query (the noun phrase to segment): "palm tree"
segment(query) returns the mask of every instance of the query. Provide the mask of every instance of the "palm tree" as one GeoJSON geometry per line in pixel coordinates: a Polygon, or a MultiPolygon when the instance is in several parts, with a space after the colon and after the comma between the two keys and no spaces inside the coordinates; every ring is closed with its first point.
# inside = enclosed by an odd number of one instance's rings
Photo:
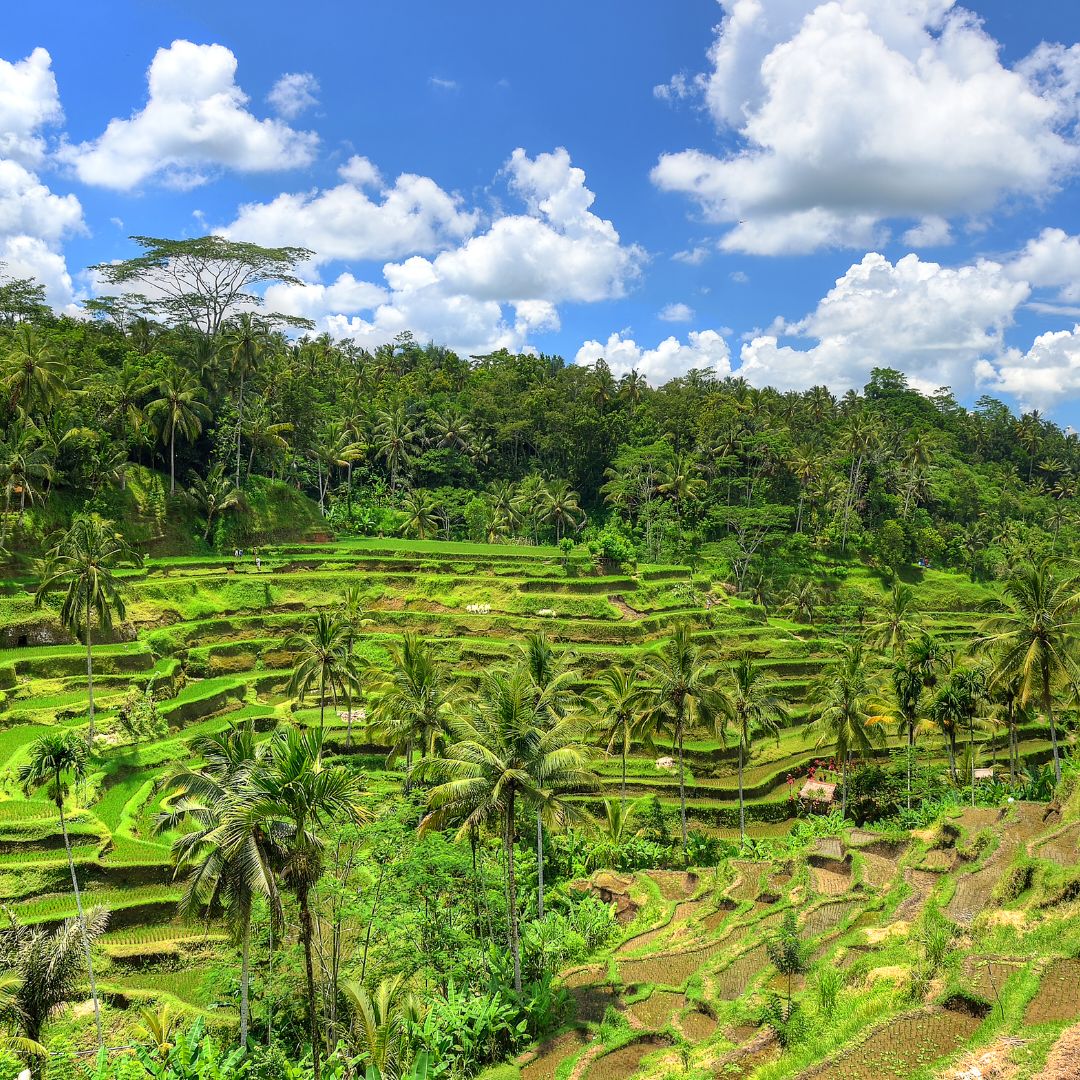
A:
{"type": "Polygon", "coordinates": [[[596,780],[586,767],[589,752],[582,740],[583,726],[575,716],[553,720],[544,696],[537,697],[534,684],[527,671],[520,666],[508,672],[498,671],[485,675],[473,706],[449,718],[451,743],[441,756],[427,761],[424,772],[441,781],[429,794],[429,810],[421,824],[421,831],[460,821],[459,839],[495,820],[500,823],[505,856],[509,935],[515,990],[521,991],[520,932],[514,864],[515,814],[519,802],[536,803],[544,792],[591,788],[596,780]]]}
{"type": "Polygon", "coordinates": [[[958,779],[956,764],[956,753],[958,734],[967,714],[967,703],[962,687],[957,685],[951,680],[939,687],[928,707],[927,712],[928,719],[941,733],[945,740],[949,761],[950,774],[955,784],[958,779]]]}
{"type": "Polygon", "coordinates": [[[430,534],[437,532],[437,508],[434,498],[428,491],[412,490],[406,496],[403,509],[408,516],[402,527],[403,531],[413,534],[420,540],[426,540],[430,534]]]}
{"type": "Polygon", "coordinates": [[[877,688],[868,671],[863,644],[857,643],[843,646],[837,663],[822,676],[817,691],[817,714],[813,727],[818,736],[816,746],[831,742],[841,766],[842,799],[841,814],[846,818],[848,765],[852,751],[868,755],[875,746],[884,742],[884,734],[879,725],[881,717],[872,711],[871,697],[877,688]]]}
{"type": "Polygon", "coordinates": [[[285,436],[292,433],[294,425],[290,423],[280,423],[273,421],[268,410],[264,406],[248,413],[244,421],[243,432],[249,443],[249,456],[247,466],[247,476],[250,477],[256,452],[261,449],[271,454],[287,450],[289,443],[285,436]]]}
{"type": "Polygon", "coordinates": [[[627,757],[634,738],[641,724],[647,703],[647,692],[640,679],[640,669],[612,664],[600,675],[597,688],[591,699],[592,709],[598,717],[600,730],[609,736],[606,751],[610,754],[617,744],[621,759],[621,804],[626,805],[627,757]]]}
{"type": "Polygon", "coordinates": [[[380,980],[373,994],[356,981],[346,981],[341,987],[350,1017],[350,1035],[353,1050],[369,1068],[374,1068],[381,1080],[400,1080],[409,1066],[409,1028],[423,1016],[423,1006],[415,996],[405,991],[403,973],[380,980]]]}
{"type": "Polygon", "coordinates": [[[302,632],[291,635],[285,642],[285,648],[300,652],[287,690],[302,702],[315,685],[318,689],[320,711],[319,718],[320,732],[324,726],[326,697],[330,691],[336,708],[339,691],[344,691],[349,683],[355,679],[355,669],[350,660],[349,642],[351,630],[347,621],[341,614],[321,612],[310,618],[302,632]]]}
{"type": "Polygon", "coordinates": [[[210,470],[205,478],[193,474],[189,490],[206,519],[206,524],[203,535],[204,542],[209,540],[214,519],[228,510],[242,508],[245,504],[243,494],[238,486],[234,486],[224,474],[224,466],[219,461],[210,470]]]}
{"type": "Polygon", "coordinates": [[[579,495],[572,490],[566,481],[553,481],[544,488],[542,495],[543,514],[546,521],[555,527],[556,540],[560,540],[568,527],[576,528],[582,521],[583,515],[578,503],[579,495]]]}
{"type": "Polygon", "coordinates": [[[0,441],[0,482],[3,486],[4,502],[3,518],[0,522],[0,549],[6,540],[7,522],[14,496],[18,494],[20,519],[27,503],[33,503],[43,498],[44,487],[52,480],[54,473],[52,456],[39,428],[21,411],[16,422],[10,425],[6,439],[0,441]]]}
{"type": "Polygon", "coordinates": [[[968,738],[971,790],[971,805],[975,806],[975,772],[976,762],[974,746],[974,734],[978,712],[987,697],[986,673],[981,667],[963,667],[953,671],[949,681],[955,688],[957,699],[962,705],[961,717],[968,730],[968,738]]]}
{"type": "Polygon", "coordinates": [[[406,760],[405,791],[409,791],[412,781],[413,750],[419,744],[422,757],[435,752],[439,741],[446,734],[449,713],[456,699],[456,687],[445,666],[436,658],[430,645],[416,634],[404,634],[400,646],[391,647],[391,672],[375,711],[376,718],[393,743],[392,753],[404,752],[406,760]]]}
{"type": "Polygon", "coordinates": [[[65,776],[77,784],[85,779],[87,770],[87,754],[85,744],[71,732],[50,732],[37,739],[31,748],[29,760],[20,768],[19,777],[23,787],[28,791],[51,783],[62,832],[76,906],[78,924],[83,930],[82,939],[94,1010],[97,1039],[99,1050],[103,1045],[100,1010],[87,927],[64,810],[65,776]]]}
{"type": "Polygon", "coordinates": [[[363,590],[359,584],[354,584],[347,587],[344,594],[344,615],[348,629],[346,637],[346,657],[352,678],[346,681],[345,686],[347,721],[346,748],[351,748],[353,724],[353,693],[362,694],[361,675],[361,667],[354,654],[358,637],[362,627],[371,621],[365,617],[363,606],[363,590]]]}
{"type": "Polygon", "coordinates": [[[164,785],[175,794],[169,809],[159,817],[159,827],[186,826],[171,848],[177,868],[190,869],[179,906],[181,914],[221,906],[241,945],[240,1043],[246,1048],[249,1028],[250,956],[251,919],[255,897],[262,896],[269,900],[272,920],[281,923],[280,903],[274,871],[282,856],[278,839],[263,829],[263,822],[245,815],[246,784],[264,754],[251,721],[199,739],[192,746],[193,755],[203,763],[197,768],[178,767],[167,777],[164,785]]]}
{"type": "Polygon", "coordinates": [[[1060,575],[1045,559],[1017,573],[1005,581],[1000,611],[991,615],[983,627],[984,641],[999,650],[991,681],[992,688],[1011,678],[1019,678],[1020,705],[1037,702],[1048,722],[1051,736],[1055,782],[1061,783],[1061,771],[1053,697],[1054,688],[1058,683],[1077,680],[1076,664],[1072,660],[1080,599],[1075,582],[1060,575]]]}
{"type": "Polygon", "coordinates": [[[382,412],[378,415],[373,432],[373,439],[377,454],[384,460],[388,468],[391,489],[396,487],[399,472],[409,464],[420,438],[419,432],[408,416],[403,406],[398,406],[395,410],[382,412]]]}
{"type": "Polygon", "coordinates": [[[307,991],[307,1015],[315,1080],[321,1080],[322,1039],[317,1014],[313,959],[313,923],[310,902],[310,891],[321,876],[325,844],[322,833],[333,824],[348,821],[361,825],[370,817],[362,805],[362,793],[354,775],[346,768],[323,763],[323,731],[302,731],[290,727],[275,735],[265,758],[255,765],[243,793],[243,819],[259,825],[265,833],[281,840],[283,880],[296,897],[300,915],[300,937],[304,954],[307,991]]]}
{"type": "Polygon", "coordinates": [[[35,606],[40,606],[48,593],[55,589],[64,590],[64,595],[59,612],[60,622],[77,636],[85,635],[89,723],[87,740],[92,742],[96,734],[93,686],[92,629],[95,618],[99,629],[106,631],[111,629],[114,614],[122,620],[126,612],[122,592],[123,586],[115,571],[122,564],[141,565],[141,558],[129,548],[122,536],[114,530],[113,523],[94,516],[83,516],[77,518],[51,551],[47,563],[47,569],[35,592],[35,606]]]}
{"type": "Polygon", "coordinates": [[[910,587],[897,582],[891,590],[888,600],[878,620],[869,626],[869,635],[871,642],[880,648],[888,650],[894,657],[903,648],[911,634],[914,626],[914,618],[917,608],[914,594],[910,587]]]}
{"type": "Polygon", "coordinates": [[[790,610],[797,620],[813,624],[819,600],[819,596],[817,588],[811,580],[807,579],[798,583],[789,593],[784,606],[790,610]]]}
{"type": "MultiPolygon", "coordinates": [[[[18,1004],[18,991],[21,983],[17,974],[5,973],[0,976],[0,1015],[8,1023],[17,1027],[21,1021],[18,1004]]],[[[0,1050],[29,1057],[45,1058],[48,1052],[40,1042],[22,1036],[5,1034],[0,1036],[0,1050]]]]}
{"type": "Polygon", "coordinates": [[[226,330],[220,345],[229,357],[231,373],[238,381],[236,400],[237,414],[235,468],[234,486],[240,488],[241,436],[244,429],[244,390],[246,377],[254,374],[270,344],[267,323],[250,312],[242,312],[226,330]]]}
{"type": "Polygon", "coordinates": [[[912,809],[912,757],[915,735],[919,720],[919,709],[924,690],[923,676],[909,655],[908,661],[899,660],[894,663],[891,674],[891,679],[896,717],[901,731],[906,737],[907,779],[907,808],[912,809]]]}
{"type": "Polygon", "coordinates": [[[652,732],[669,729],[677,749],[680,796],[680,820],[684,858],[688,856],[688,847],[683,747],[686,731],[696,726],[715,727],[721,703],[716,687],[715,675],[710,667],[713,657],[705,648],[694,643],[688,622],[681,622],[658,653],[649,656],[643,666],[644,677],[650,692],[650,706],[645,723],[652,732]]]}
{"type": "Polygon", "coordinates": [[[68,372],[68,365],[36,327],[24,324],[18,328],[12,345],[0,369],[0,386],[7,394],[12,405],[21,407],[28,414],[34,411],[43,412],[63,395],[68,372]]]}
{"type": "Polygon", "coordinates": [[[1009,757],[1010,779],[1015,784],[1019,769],[1018,730],[1020,721],[1027,710],[1021,703],[1022,697],[1022,679],[1018,674],[1008,678],[996,680],[991,678],[989,689],[997,713],[1004,720],[1009,744],[1009,757]]]}
{"type": "Polygon", "coordinates": [[[787,711],[780,699],[770,692],[764,682],[761,669],[754,665],[749,655],[743,654],[736,662],[727,685],[720,689],[718,697],[720,709],[719,717],[725,729],[729,724],[734,728],[738,746],[738,771],[740,843],[745,845],[745,813],[743,783],[744,761],[750,754],[754,737],[760,734],[777,735],[787,719],[787,711]]]}
{"type": "Polygon", "coordinates": [[[11,925],[0,931],[0,965],[8,974],[5,980],[5,1013],[19,1024],[27,1041],[22,1050],[34,1052],[31,1043],[40,1047],[44,1026],[57,1010],[78,988],[87,951],[107,928],[109,912],[103,908],[97,907],[90,910],[85,917],[68,919],[51,931],[38,926],[21,925],[12,919],[11,925]]]}
{"type": "Polygon", "coordinates": [[[204,401],[205,391],[193,375],[179,368],[173,368],[157,386],[158,397],[149,402],[146,413],[158,426],[162,439],[169,445],[170,469],[170,494],[175,494],[175,449],[177,434],[189,441],[194,441],[201,433],[203,424],[213,419],[211,411],[204,401]]]}

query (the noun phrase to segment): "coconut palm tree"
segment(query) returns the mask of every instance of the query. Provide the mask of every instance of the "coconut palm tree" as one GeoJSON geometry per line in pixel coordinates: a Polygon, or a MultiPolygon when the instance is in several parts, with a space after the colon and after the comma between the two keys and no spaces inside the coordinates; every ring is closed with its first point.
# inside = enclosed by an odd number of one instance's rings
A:
{"type": "Polygon", "coordinates": [[[979,711],[987,699],[987,673],[979,666],[965,666],[954,671],[950,677],[950,683],[955,687],[958,700],[962,705],[962,719],[968,731],[968,746],[971,775],[970,782],[971,805],[975,806],[975,778],[976,758],[974,746],[974,735],[979,717],[979,711]]]}
{"type": "Polygon", "coordinates": [[[298,651],[297,661],[288,685],[288,691],[302,702],[314,686],[318,689],[320,730],[324,728],[326,697],[330,692],[336,709],[339,692],[344,692],[348,684],[355,679],[355,669],[350,660],[349,640],[351,631],[348,622],[341,614],[334,612],[321,612],[309,619],[303,631],[292,635],[285,642],[285,648],[298,651]]]}
{"type": "Polygon", "coordinates": [[[177,435],[192,443],[201,434],[203,425],[212,419],[212,412],[205,402],[205,391],[197,379],[191,374],[179,368],[172,368],[157,386],[158,396],[149,402],[146,411],[149,418],[156,423],[162,439],[169,446],[170,474],[170,494],[175,494],[175,450],[177,435]]]}
{"type": "Polygon", "coordinates": [[[209,540],[214,519],[229,510],[242,508],[245,504],[243,493],[225,475],[223,465],[219,462],[210,469],[205,478],[192,474],[189,491],[199,508],[207,518],[203,536],[204,542],[209,540]]]}
{"type": "Polygon", "coordinates": [[[777,736],[787,720],[787,711],[781,700],[769,691],[760,669],[754,665],[749,655],[745,654],[738,658],[727,682],[719,688],[718,697],[721,732],[731,725],[738,743],[738,772],[740,843],[745,845],[745,812],[743,782],[744,761],[750,756],[754,737],[764,734],[777,736]]]}
{"type": "Polygon", "coordinates": [[[67,362],[34,325],[23,324],[18,329],[0,369],[0,388],[6,393],[11,404],[23,408],[27,413],[44,411],[65,394],[68,371],[67,362]]]}
{"type": "Polygon", "coordinates": [[[40,1047],[45,1026],[61,1005],[73,995],[81,982],[86,953],[107,928],[109,912],[96,906],[82,918],[69,918],[53,930],[19,924],[12,918],[11,924],[0,931],[0,966],[6,973],[4,1011],[21,1029],[26,1042],[20,1049],[34,1053],[33,1043],[40,1047]]]}
{"type": "Polygon", "coordinates": [[[541,497],[542,501],[544,519],[556,529],[556,540],[560,540],[567,529],[579,527],[584,515],[580,509],[578,493],[572,490],[566,481],[551,481],[544,489],[541,497]]]}
{"type": "Polygon", "coordinates": [[[680,796],[680,821],[684,857],[688,857],[688,848],[683,747],[687,730],[699,726],[715,728],[722,702],[716,690],[716,678],[712,666],[714,658],[708,650],[693,641],[689,624],[681,622],[659,652],[648,657],[643,664],[643,677],[649,689],[649,707],[643,729],[651,734],[668,730],[677,749],[680,796]]]}
{"type": "Polygon", "coordinates": [[[435,656],[430,644],[415,634],[404,634],[399,645],[390,647],[391,673],[374,711],[376,720],[391,741],[393,754],[404,753],[406,760],[405,791],[411,788],[414,749],[419,745],[422,757],[434,752],[447,731],[449,714],[457,698],[457,687],[445,666],[435,656]]]}
{"type": "Polygon", "coordinates": [[[421,831],[460,822],[459,839],[491,822],[499,822],[504,847],[510,947],[515,990],[521,992],[521,972],[519,918],[514,860],[515,818],[518,805],[539,802],[544,791],[587,790],[595,785],[595,777],[588,769],[589,751],[583,740],[584,731],[580,718],[571,716],[554,719],[543,695],[538,699],[533,681],[522,665],[510,671],[494,671],[483,677],[475,703],[449,718],[449,744],[442,754],[425,762],[424,773],[440,782],[429,793],[429,810],[421,824],[421,831]]]}
{"type": "Polygon", "coordinates": [[[141,558],[131,549],[109,521],[90,515],[77,518],[52,549],[46,562],[46,571],[39,582],[35,595],[35,605],[40,607],[47,595],[55,589],[64,593],[59,612],[61,623],[77,636],[83,635],[85,640],[88,695],[88,739],[91,743],[96,735],[93,682],[92,630],[95,619],[99,630],[111,630],[114,615],[122,620],[126,614],[122,583],[115,572],[121,565],[141,565],[141,558]]]}
{"type": "Polygon", "coordinates": [[[7,525],[14,497],[18,494],[20,519],[27,504],[43,500],[46,485],[54,478],[53,458],[46,440],[36,424],[20,411],[15,422],[10,425],[5,438],[0,439],[0,483],[3,487],[4,511],[0,526],[0,548],[4,545],[7,533],[7,525]]]}
{"type": "Polygon", "coordinates": [[[867,755],[877,746],[884,743],[884,732],[880,725],[881,717],[871,702],[877,686],[870,674],[863,645],[856,643],[843,646],[837,662],[822,675],[816,691],[816,717],[812,725],[817,737],[816,745],[832,744],[841,769],[842,798],[841,815],[846,818],[847,794],[847,774],[850,756],[854,751],[867,755]]]}
{"type": "Polygon", "coordinates": [[[437,507],[434,497],[428,491],[412,490],[407,493],[404,502],[403,509],[407,516],[402,528],[404,532],[410,533],[420,540],[425,540],[438,530],[437,507]]]}
{"type": "Polygon", "coordinates": [[[237,381],[236,403],[237,411],[235,470],[234,484],[236,488],[240,487],[241,436],[244,429],[244,391],[246,378],[254,374],[270,346],[271,342],[267,323],[251,312],[242,312],[226,327],[221,342],[221,347],[228,357],[230,373],[237,381]]]}
{"type": "Polygon", "coordinates": [[[910,587],[898,582],[892,588],[885,606],[879,617],[868,629],[869,640],[877,647],[887,650],[895,657],[898,652],[903,649],[914,628],[914,618],[917,611],[915,596],[910,587]]]}
{"type": "Polygon", "coordinates": [[[85,780],[87,769],[87,753],[85,743],[71,732],[50,732],[39,738],[32,744],[28,761],[20,768],[19,779],[25,790],[29,791],[50,783],[62,832],[76,907],[78,925],[83,929],[82,944],[93,1004],[97,1039],[99,1049],[103,1046],[100,1007],[95,978],[89,937],[85,931],[87,926],[64,810],[65,777],[76,784],[85,780]]]}
{"type": "Polygon", "coordinates": [[[1054,688],[1067,681],[1076,682],[1078,675],[1073,657],[1080,603],[1076,582],[1059,573],[1048,559],[1031,565],[1005,580],[999,610],[989,616],[983,627],[983,641],[997,649],[996,664],[990,680],[992,688],[1011,678],[1019,678],[1020,704],[1036,703],[1042,710],[1050,728],[1055,782],[1061,783],[1061,771],[1054,703],[1054,688]]]}
{"type": "Polygon", "coordinates": [[[598,719],[598,728],[609,737],[606,750],[609,755],[618,745],[621,761],[621,804],[626,803],[627,759],[631,745],[641,725],[647,706],[648,693],[641,681],[641,672],[639,667],[612,664],[601,673],[597,687],[590,699],[591,708],[598,719]]]}
{"type": "Polygon", "coordinates": [[[203,764],[194,768],[179,766],[165,779],[165,787],[175,795],[169,809],[158,818],[159,828],[186,827],[171,847],[177,870],[189,870],[179,907],[181,914],[221,907],[241,946],[240,1043],[246,1049],[250,1018],[250,945],[252,912],[257,896],[267,898],[274,923],[281,924],[280,900],[274,870],[283,861],[280,838],[265,830],[263,822],[246,815],[246,784],[264,754],[264,744],[258,744],[251,720],[194,741],[191,753],[203,764]]]}
{"type": "Polygon", "coordinates": [[[918,727],[920,706],[924,691],[924,684],[922,674],[909,655],[907,660],[899,660],[894,663],[891,673],[891,680],[894,710],[900,731],[906,738],[907,782],[907,808],[912,809],[912,756],[916,731],[918,727]]]}
{"type": "Polygon", "coordinates": [[[363,590],[359,584],[354,584],[347,587],[344,594],[344,616],[348,629],[346,637],[346,657],[353,677],[345,683],[347,722],[346,747],[351,749],[353,725],[353,694],[362,695],[361,668],[355,655],[356,644],[362,627],[372,621],[365,616],[363,605],[363,590]]]}
{"type": "Polygon", "coordinates": [[[288,449],[289,443],[286,436],[292,433],[294,424],[274,422],[265,405],[247,413],[244,421],[243,432],[249,443],[249,453],[246,474],[250,478],[256,451],[263,450],[273,457],[288,449]]]}
{"type": "Polygon", "coordinates": [[[954,783],[958,780],[956,761],[958,735],[967,714],[967,702],[964,690],[950,679],[938,688],[927,709],[927,717],[942,735],[945,741],[949,760],[950,775],[954,783]]]}
{"type": "Polygon", "coordinates": [[[349,769],[323,763],[323,730],[302,731],[291,727],[279,732],[271,741],[266,757],[257,763],[244,787],[242,813],[245,821],[259,825],[265,834],[280,838],[283,881],[296,898],[300,916],[300,938],[304,956],[307,994],[306,1006],[315,1080],[321,1080],[322,1038],[318,1015],[313,962],[313,923],[309,895],[322,873],[325,846],[324,833],[329,827],[346,821],[361,825],[369,819],[357,779],[349,769]]]}
{"type": "MultiPolygon", "coordinates": [[[[0,1016],[9,1024],[17,1028],[21,1020],[19,1013],[17,995],[20,985],[20,977],[11,973],[0,974],[0,1016]]],[[[41,1043],[23,1036],[6,1034],[0,1035],[0,1050],[14,1054],[20,1054],[27,1058],[43,1058],[47,1056],[47,1051],[41,1043]]]]}
{"type": "Polygon", "coordinates": [[[388,469],[391,489],[396,488],[399,474],[403,469],[407,468],[420,441],[420,432],[408,415],[402,405],[392,410],[382,412],[378,415],[373,432],[373,441],[376,452],[384,461],[388,469]]]}

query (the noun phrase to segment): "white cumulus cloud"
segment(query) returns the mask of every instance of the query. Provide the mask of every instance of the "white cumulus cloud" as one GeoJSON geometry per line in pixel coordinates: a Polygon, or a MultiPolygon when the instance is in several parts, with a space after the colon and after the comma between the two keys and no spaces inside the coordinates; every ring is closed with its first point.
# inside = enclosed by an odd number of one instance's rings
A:
{"type": "Polygon", "coordinates": [[[996,364],[985,363],[981,371],[984,380],[993,390],[1014,395],[1023,409],[1037,408],[1047,411],[1063,399],[1074,398],[1080,393],[1080,324],[1069,330],[1045,332],[1037,337],[1028,351],[1011,350],[996,364]]]}
{"type": "Polygon", "coordinates": [[[267,96],[267,101],[277,114],[287,119],[292,119],[318,104],[319,82],[312,73],[285,73],[277,80],[267,96]]]}
{"type": "MultiPolygon", "coordinates": [[[[974,15],[951,0],[721,0],[724,16],[710,54],[711,70],[696,83],[720,131],[736,133],[738,147],[721,155],[695,148],[662,156],[651,175],[659,189],[691,195],[713,221],[733,226],[721,238],[724,249],[762,254],[805,252],[828,246],[873,246],[885,239],[890,219],[914,220],[911,242],[944,243],[947,218],[986,211],[1008,196],[1038,196],[1051,191],[1080,164],[1076,135],[1080,81],[1080,49],[1046,45],[1012,68],[1002,63],[997,45],[974,15]]],[[[671,84],[674,97],[691,84],[671,84]]]]}
{"type": "MultiPolygon", "coordinates": [[[[418,254],[384,264],[385,297],[376,303],[374,294],[353,293],[349,303],[332,303],[343,298],[340,292],[323,293],[321,315],[311,286],[283,287],[273,295],[279,310],[287,310],[289,288],[299,291],[303,297],[294,301],[336,337],[350,337],[368,348],[384,343],[406,328],[421,338],[444,342],[465,355],[526,346],[530,334],[560,327],[559,304],[592,302],[622,297],[637,279],[646,254],[638,246],[624,244],[613,224],[592,212],[595,195],[586,185],[584,171],[573,166],[565,148],[531,157],[518,148],[503,168],[511,193],[522,201],[523,211],[496,216],[485,228],[432,256],[418,254]]],[[[245,208],[228,231],[231,236],[284,243],[293,235],[282,230],[290,217],[283,203],[274,214],[275,229],[265,233],[254,227],[266,208],[245,208]]],[[[317,259],[359,257],[354,234],[352,255],[344,253],[349,224],[342,219],[337,228],[325,222],[318,238],[305,228],[296,235],[320,250],[317,259]]],[[[461,233],[479,224],[479,217],[462,209],[458,201],[446,196],[442,224],[452,223],[461,233]]],[[[325,193],[312,197],[290,197],[293,214],[301,216],[318,203],[320,215],[326,210],[325,193]]],[[[422,234],[424,248],[442,247],[450,232],[447,227],[422,234]]],[[[370,183],[378,173],[365,161],[362,167],[346,166],[362,180],[370,183]]],[[[355,210],[367,197],[354,186],[341,196],[355,210]]],[[[432,201],[440,190],[425,178],[407,177],[409,190],[422,181],[432,201]]],[[[382,194],[385,207],[396,188],[382,194]]]]}
{"type": "Polygon", "coordinates": [[[332,188],[297,194],[284,193],[269,202],[242,205],[235,221],[221,231],[230,237],[269,246],[294,245],[314,249],[316,263],[333,260],[392,259],[416,252],[434,252],[459,241],[474,231],[479,215],[464,208],[459,197],[445,191],[430,178],[404,173],[373,197],[366,189],[382,184],[378,171],[366,158],[353,157],[338,171],[344,182],[332,188]]]}
{"type": "Polygon", "coordinates": [[[948,384],[961,394],[971,392],[984,364],[1004,353],[1004,332],[1031,291],[1026,282],[1014,280],[999,263],[987,261],[950,268],[909,255],[892,264],[880,254],[871,253],[849,268],[811,314],[794,323],[779,321],[776,327],[741,346],[739,374],[755,385],[801,390],[820,383],[837,390],[863,386],[873,367],[893,367],[905,372],[913,385],[927,392],[948,384]],[[779,343],[780,335],[813,340],[803,348],[779,343]]]}
{"type": "Polygon", "coordinates": [[[50,55],[44,48],[37,47],[25,59],[13,62],[0,59],[0,157],[9,158],[31,167],[38,165],[44,158],[46,147],[41,132],[42,127],[62,121],[63,113],[50,55]]]}
{"type": "Polygon", "coordinates": [[[708,369],[721,378],[731,373],[730,352],[722,336],[716,330],[690,331],[685,344],[672,335],[653,348],[644,348],[631,338],[613,332],[604,344],[595,340],[586,341],[577,352],[574,362],[579,365],[588,366],[603,358],[617,379],[636,369],[653,385],[660,385],[693,369],[708,369]]]}
{"type": "Polygon", "coordinates": [[[690,322],[694,317],[694,310],[687,304],[680,302],[675,302],[665,305],[658,314],[658,318],[663,321],[670,322],[690,322]]]}
{"type": "Polygon", "coordinates": [[[1080,236],[1067,234],[1064,230],[1057,228],[1047,228],[1028,242],[1009,267],[1011,273],[1019,280],[1025,280],[1035,287],[1054,287],[1059,289],[1060,298],[1067,301],[1080,301],[1080,236]]]}
{"type": "Polygon", "coordinates": [[[237,60],[228,47],[178,40],[156,52],[147,73],[149,93],[145,106],[127,119],[113,118],[98,139],[66,147],[62,154],[84,183],[127,191],[153,178],[184,189],[206,182],[215,170],[225,168],[253,172],[279,170],[307,165],[312,159],[319,139],[314,133],[297,131],[278,119],[259,119],[247,109],[248,98],[235,81],[237,60]]]}

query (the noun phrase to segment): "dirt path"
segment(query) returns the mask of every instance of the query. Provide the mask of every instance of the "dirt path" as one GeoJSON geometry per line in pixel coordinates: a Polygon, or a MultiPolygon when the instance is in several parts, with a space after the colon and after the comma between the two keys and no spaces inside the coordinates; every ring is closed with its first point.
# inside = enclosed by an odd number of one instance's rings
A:
{"type": "Polygon", "coordinates": [[[1045,1069],[1038,1073],[1032,1080],[1076,1080],[1080,1073],[1080,1024],[1065,1031],[1051,1050],[1048,1056],[1045,1069]]]}
{"type": "Polygon", "coordinates": [[[609,602],[620,611],[624,618],[631,619],[640,619],[643,613],[635,609],[628,604],[621,595],[608,595],[609,602]]]}

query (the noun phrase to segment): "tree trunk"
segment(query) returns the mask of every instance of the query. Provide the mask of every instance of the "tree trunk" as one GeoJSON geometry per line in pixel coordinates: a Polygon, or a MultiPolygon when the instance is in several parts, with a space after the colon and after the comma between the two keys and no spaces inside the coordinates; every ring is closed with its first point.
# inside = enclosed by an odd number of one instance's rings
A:
{"type": "Polygon", "coordinates": [[[543,920],[544,914],[544,867],[542,811],[538,806],[537,813],[537,852],[538,874],[538,918],[543,920]]]}
{"type": "Polygon", "coordinates": [[[974,718],[971,718],[969,725],[969,747],[970,769],[971,791],[971,806],[975,807],[975,765],[974,742],[974,718]]]}
{"type": "Polygon", "coordinates": [[[621,759],[622,770],[621,783],[621,802],[623,809],[625,809],[626,797],[627,773],[627,761],[626,744],[624,739],[622,748],[621,759]]]}
{"type": "Polygon", "coordinates": [[[95,709],[93,687],[93,676],[91,618],[90,604],[88,594],[87,601],[85,634],[86,642],[86,661],[88,688],[88,716],[89,720],[88,733],[88,742],[91,746],[96,735],[95,724],[95,709]]]}
{"type": "Polygon", "coordinates": [[[1061,769],[1056,729],[1056,725],[1051,696],[1049,670],[1045,662],[1042,667],[1042,686],[1043,706],[1050,726],[1054,770],[1055,776],[1055,785],[1061,785],[1061,769]]]}
{"type": "Polygon", "coordinates": [[[60,788],[60,778],[58,773],[56,777],[57,791],[57,805],[77,910],[77,915],[81,931],[94,1011],[97,1042],[99,1051],[103,1048],[103,1038],[99,1003],[90,945],[73,856],[63,808],[63,798],[60,788]]]}
{"type": "Polygon", "coordinates": [[[953,731],[946,731],[946,740],[949,763],[950,775],[954,783],[957,781],[957,774],[955,758],[955,740],[953,731]]]}
{"type": "Polygon", "coordinates": [[[687,824],[683,748],[684,733],[681,719],[678,725],[678,766],[679,778],[681,835],[684,857],[684,861],[688,861],[688,843],[687,824]]]}
{"type": "Polygon", "coordinates": [[[240,1014],[240,1029],[239,1034],[241,1047],[246,1050],[247,1046],[250,1017],[249,992],[250,976],[250,929],[251,911],[250,902],[244,906],[242,915],[241,936],[241,991],[240,1014]]]}
{"type": "Polygon", "coordinates": [[[244,384],[244,373],[241,371],[237,405],[238,411],[236,442],[235,485],[238,489],[240,485],[241,440],[243,416],[244,384]]]}
{"type": "Polygon", "coordinates": [[[514,988],[518,994],[521,990],[521,968],[518,918],[513,844],[514,840],[514,816],[515,792],[511,789],[508,800],[504,825],[504,846],[506,863],[509,936],[513,967],[514,988]]]}
{"type": "Polygon", "coordinates": [[[842,778],[842,803],[841,812],[842,820],[846,819],[847,789],[846,776],[847,778],[848,756],[846,749],[842,756],[841,764],[842,778]]]}
{"type": "Polygon", "coordinates": [[[312,1047],[313,1080],[321,1080],[321,1040],[316,1015],[316,1004],[312,949],[313,929],[308,897],[308,888],[302,885],[297,891],[297,897],[300,910],[301,928],[301,938],[304,954],[307,991],[307,1010],[309,1031],[312,1047]]]}
{"type": "Polygon", "coordinates": [[[738,752],[738,778],[739,812],[740,847],[745,846],[745,815],[743,781],[743,741],[740,736],[738,752]]]}
{"type": "Polygon", "coordinates": [[[912,762],[914,729],[913,724],[909,722],[908,726],[907,755],[907,809],[912,810],[912,762]]]}
{"type": "Polygon", "coordinates": [[[170,436],[170,494],[175,495],[175,426],[173,426],[170,436]]]}

